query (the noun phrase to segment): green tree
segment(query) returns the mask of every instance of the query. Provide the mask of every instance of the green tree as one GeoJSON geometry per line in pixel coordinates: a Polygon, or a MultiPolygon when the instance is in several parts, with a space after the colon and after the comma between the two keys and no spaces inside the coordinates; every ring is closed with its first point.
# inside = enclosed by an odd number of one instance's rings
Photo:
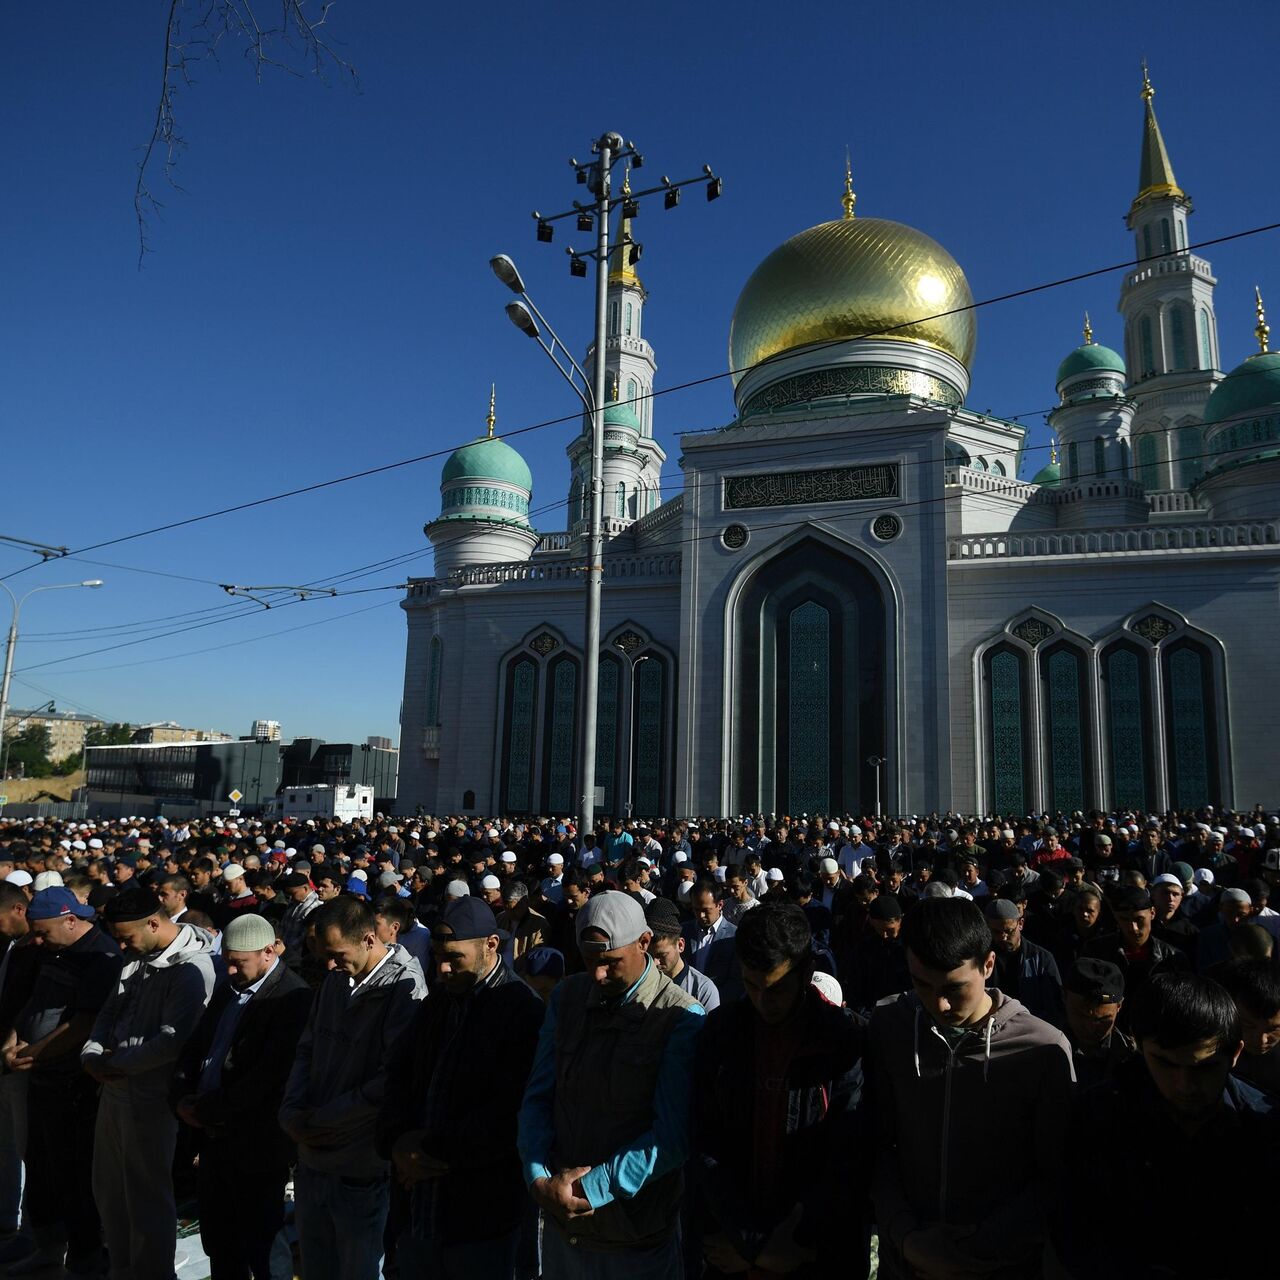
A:
{"type": "Polygon", "coordinates": [[[47,777],[52,775],[53,767],[48,757],[50,746],[49,730],[43,725],[32,725],[8,737],[8,770],[15,771],[20,764],[25,777],[47,777]]]}
{"type": "Polygon", "coordinates": [[[98,727],[91,728],[87,731],[85,741],[86,747],[97,746],[104,746],[125,745],[131,742],[133,730],[131,725],[123,723],[112,723],[98,727]]]}

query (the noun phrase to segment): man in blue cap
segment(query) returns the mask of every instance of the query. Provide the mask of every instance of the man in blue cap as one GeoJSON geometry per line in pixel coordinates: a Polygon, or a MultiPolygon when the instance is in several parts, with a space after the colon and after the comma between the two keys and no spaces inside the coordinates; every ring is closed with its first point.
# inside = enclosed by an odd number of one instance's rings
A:
{"type": "Polygon", "coordinates": [[[456,898],[443,909],[431,932],[437,979],[431,997],[419,1006],[414,1021],[392,1050],[388,1063],[388,1085],[376,1132],[379,1151],[390,1158],[411,1192],[410,1229],[396,1251],[400,1274],[408,1279],[470,1280],[474,1277],[511,1280],[522,1219],[533,1217],[522,1179],[516,1145],[516,1121],[545,1010],[540,1000],[511,970],[500,955],[505,937],[488,905],[474,896],[456,898]],[[479,1107],[463,1105],[467,1098],[484,1099],[479,1107]]]}
{"type": "Polygon", "coordinates": [[[103,1006],[115,992],[123,962],[119,947],[93,923],[94,912],[64,887],[56,886],[37,891],[27,909],[32,942],[45,953],[33,990],[0,1051],[7,1069],[28,1074],[25,1217],[32,1236],[27,1257],[15,1261],[19,1274],[64,1262],[71,1275],[98,1275],[102,1261],[101,1227],[91,1185],[93,1135],[98,1105],[97,1083],[80,1069],[79,1055],[103,1006]]]}

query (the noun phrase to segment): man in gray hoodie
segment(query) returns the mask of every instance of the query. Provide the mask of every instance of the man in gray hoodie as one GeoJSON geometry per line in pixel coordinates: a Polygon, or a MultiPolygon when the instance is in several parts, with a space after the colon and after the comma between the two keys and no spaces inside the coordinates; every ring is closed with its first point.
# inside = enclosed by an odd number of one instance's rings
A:
{"type": "Polygon", "coordinates": [[[189,924],[174,924],[152,888],[136,887],[119,892],[104,908],[104,925],[123,949],[125,961],[116,990],[104,1005],[79,1056],[86,1072],[102,1084],[94,1136],[92,1183],[110,1257],[110,1280],[173,1280],[177,1219],[172,1173],[178,1124],[168,1102],[170,1079],[179,1053],[197,1024],[212,993],[214,978],[211,935],[189,924]]]}
{"type": "Polygon", "coordinates": [[[320,987],[302,1036],[279,1114],[280,1126],[298,1145],[296,1216],[303,1271],[308,1280],[378,1280],[390,1191],[389,1163],[377,1154],[374,1128],[386,1090],[387,1052],[413,1019],[416,1002],[426,997],[426,984],[420,965],[398,942],[388,946],[378,939],[376,914],[364,900],[345,894],[324,905],[314,916],[318,945],[334,967],[320,987]]]}
{"type": "Polygon", "coordinates": [[[980,910],[970,900],[938,898],[921,901],[907,914],[902,933],[914,990],[876,1007],[869,1026],[868,1074],[878,1141],[872,1196],[879,1230],[881,1275],[892,1280],[951,1280],[962,1275],[1021,1280],[1040,1276],[1046,1231],[1042,1207],[1051,1200],[1053,1171],[1066,1145],[1065,1129],[1073,1077],[1069,1044],[1061,1033],[988,984],[995,966],[990,932],[980,910]],[[1017,1135],[1015,1157],[1001,1134],[1017,1135]]]}

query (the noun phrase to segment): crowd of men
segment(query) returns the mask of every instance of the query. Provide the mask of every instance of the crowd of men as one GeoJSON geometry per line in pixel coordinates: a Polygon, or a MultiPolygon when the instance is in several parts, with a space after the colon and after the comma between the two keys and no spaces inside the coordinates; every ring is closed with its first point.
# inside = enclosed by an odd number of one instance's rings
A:
{"type": "Polygon", "coordinates": [[[571,822],[377,817],[374,821],[0,821],[0,1273],[173,1280],[179,1204],[193,1204],[213,1280],[374,1280],[643,1280],[865,1277],[873,1266],[893,1280],[1260,1276],[1278,1266],[1269,1207],[1280,1176],[1280,916],[1268,903],[1280,880],[1280,818],[1204,811],[1193,814],[1097,814],[970,822],[956,817],[610,822],[580,836],[571,822]]]}

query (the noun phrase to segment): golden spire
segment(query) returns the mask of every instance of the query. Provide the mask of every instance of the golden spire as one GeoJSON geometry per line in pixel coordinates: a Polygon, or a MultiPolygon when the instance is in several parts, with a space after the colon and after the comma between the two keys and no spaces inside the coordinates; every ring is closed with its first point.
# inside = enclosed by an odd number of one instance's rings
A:
{"type": "Polygon", "coordinates": [[[1145,58],[1142,64],[1143,82],[1141,96],[1145,104],[1144,129],[1140,164],[1139,189],[1134,201],[1135,208],[1147,197],[1170,197],[1185,198],[1185,194],[1177,183],[1163,138],[1153,108],[1154,89],[1151,83],[1145,58]]]}
{"type": "Polygon", "coordinates": [[[496,421],[495,405],[496,403],[496,383],[491,385],[491,393],[488,413],[486,421],[488,438],[493,438],[496,421]]]}
{"type": "MultiPolygon", "coordinates": [[[[610,249],[610,257],[617,256],[609,275],[609,284],[622,284],[640,288],[639,279],[630,260],[631,230],[631,219],[623,215],[617,245],[610,249]]],[[[624,167],[624,177],[620,192],[624,200],[631,198],[632,190],[630,184],[630,164],[624,167]]]]}
{"type": "Polygon", "coordinates": [[[1051,435],[1051,457],[1050,461],[1052,465],[1058,465],[1058,441],[1056,435],[1051,435]]]}
{"type": "Polygon", "coordinates": [[[1256,311],[1257,323],[1254,332],[1259,344],[1259,354],[1269,354],[1269,338],[1270,330],[1266,320],[1263,301],[1259,287],[1255,286],[1256,311]]]}
{"type": "Polygon", "coordinates": [[[619,376],[617,371],[614,371],[612,375],[611,393],[609,398],[612,402],[616,402],[619,397],[619,376]]]}
{"type": "Polygon", "coordinates": [[[1093,332],[1088,311],[1086,310],[1084,314],[1084,322],[1083,337],[1085,346],[1093,344],[1093,332]]]}
{"type": "Polygon", "coordinates": [[[843,209],[843,220],[853,220],[855,216],[856,195],[853,190],[851,164],[849,149],[846,146],[846,159],[844,192],[841,198],[841,202],[843,209]]]}

